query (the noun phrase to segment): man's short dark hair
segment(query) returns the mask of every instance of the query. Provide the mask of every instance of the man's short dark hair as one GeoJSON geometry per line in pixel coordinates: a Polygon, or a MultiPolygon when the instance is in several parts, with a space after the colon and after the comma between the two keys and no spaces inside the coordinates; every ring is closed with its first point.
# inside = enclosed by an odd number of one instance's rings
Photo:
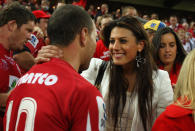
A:
{"type": "Polygon", "coordinates": [[[6,24],[10,21],[13,20],[15,20],[18,27],[19,28],[24,24],[25,24],[29,21],[35,21],[36,19],[34,15],[33,16],[32,12],[27,9],[23,6],[21,5],[17,2],[13,2],[13,3],[1,11],[0,12],[0,27],[5,25],[6,24]]]}
{"type": "Polygon", "coordinates": [[[56,10],[50,18],[49,21],[47,30],[48,34],[48,36],[50,39],[51,44],[58,44],[67,46],[68,45],[73,41],[78,33],[85,27],[88,29],[90,35],[93,29],[93,25],[92,20],[88,13],[83,9],[80,7],[68,4],[63,6],[62,6],[57,9],[56,10]]]}

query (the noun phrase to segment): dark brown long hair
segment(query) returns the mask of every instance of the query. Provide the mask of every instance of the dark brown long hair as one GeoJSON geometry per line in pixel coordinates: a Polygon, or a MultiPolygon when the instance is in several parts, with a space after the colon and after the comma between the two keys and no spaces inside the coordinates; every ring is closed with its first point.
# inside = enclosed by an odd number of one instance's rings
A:
{"type": "Polygon", "coordinates": [[[182,44],[179,38],[175,32],[174,31],[174,30],[169,27],[164,27],[166,28],[163,28],[156,32],[156,33],[153,38],[152,42],[154,49],[154,58],[157,63],[159,66],[162,65],[164,66],[163,62],[160,60],[159,56],[159,52],[161,43],[161,39],[162,35],[168,34],[169,33],[173,34],[174,38],[175,37],[177,48],[177,54],[174,62],[173,69],[174,73],[176,73],[176,64],[178,64],[182,65],[183,62],[185,58],[187,53],[186,52],[184,49],[182,44]]]}
{"type": "MultiPolygon", "coordinates": [[[[157,71],[157,68],[150,51],[149,48],[149,41],[146,33],[143,27],[139,21],[135,18],[134,17],[124,16],[126,17],[121,17],[121,18],[112,22],[106,26],[105,27],[103,31],[104,43],[107,47],[109,46],[110,42],[110,35],[113,28],[117,27],[124,28],[129,30],[133,33],[136,38],[137,42],[142,41],[145,43],[144,48],[141,53],[141,57],[146,59],[145,63],[142,63],[139,69],[136,65],[136,61],[132,62],[135,63],[136,79],[135,87],[132,92],[132,97],[136,95],[138,96],[138,106],[139,112],[143,126],[145,131],[148,129],[148,125],[150,125],[151,127],[152,121],[152,99],[154,90],[153,87],[153,79],[152,77],[153,71],[157,71]]],[[[113,62],[111,58],[110,61],[110,81],[109,86],[108,103],[107,108],[110,114],[112,119],[114,122],[114,127],[116,130],[118,119],[119,116],[121,118],[119,106],[120,108],[122,105],[122,112],[124,108],[126,103],[126,93],[128,89],[129,85],[131,86],[131,82],[130,84],[127,79],[125,78],[122,66],[116,65],[113,62]]]]}

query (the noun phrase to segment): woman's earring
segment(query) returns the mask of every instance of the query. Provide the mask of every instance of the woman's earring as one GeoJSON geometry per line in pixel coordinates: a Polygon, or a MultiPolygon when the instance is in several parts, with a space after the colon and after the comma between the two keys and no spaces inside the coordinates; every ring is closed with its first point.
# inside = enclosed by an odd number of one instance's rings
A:
{"type": "Polygon", "coordinates": [[[136,58],[136,65],[138,69],[141,65],[146,63],[146,59],[144,58],[142,58],[141,53],[142,52],[138,52],[136,58]]]}

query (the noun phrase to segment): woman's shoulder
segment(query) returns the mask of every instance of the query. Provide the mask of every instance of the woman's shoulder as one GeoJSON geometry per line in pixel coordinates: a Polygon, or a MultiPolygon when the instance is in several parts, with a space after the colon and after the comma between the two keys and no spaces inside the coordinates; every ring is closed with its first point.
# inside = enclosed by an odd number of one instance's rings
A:
{"type": "Polygon", "coordinates": [[[153,80],[155,89],[161,90],[165,90],[169,91],[172,90],[171,82],[168,72],[160,69],[157,70],[157,71],[153,73],[153,80]]]}
{"type": "Polygon", "coordinates": [[[169,77],[169,76],[168,72],[164,70],[158,69],[157,71],[153,71],[153,79],[158,79],[166,77],[170,78],[169,77]]]}
{"type": "Polygon", "coordinates": [[[100,65],[103,61],[102,59],[96,58],[92,58],[90,62],[90,66],[92,64],[100,65]]]}

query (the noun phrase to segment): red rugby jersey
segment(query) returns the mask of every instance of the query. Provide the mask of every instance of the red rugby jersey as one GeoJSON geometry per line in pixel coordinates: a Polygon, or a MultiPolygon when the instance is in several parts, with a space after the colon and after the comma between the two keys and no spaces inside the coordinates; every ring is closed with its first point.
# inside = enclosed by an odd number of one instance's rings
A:
{"type": "Polygon", "coordinates": [[[25,128],[30,130],[39,131],[65,131],[69,130],[74,131],[94,131],[103,130],[105,125],[105,106],[101,95],[98,90],[81,76],[67,63],[58,59],[54,58],[49,62],[41,64],[35,66],[21,78],[18,82],[16,87],[11,94],[8,101],[7,106],[6,113],[4,117],[4,130],[15,130],[17,127],[17,131],[23,131],[25,128]]]}
{"type": "Polygon", "coordinates": [[[1,79],[0,86],[0,93],[5,93],[9,91],[10,89],[14,88],[17,81],[21,76],[21,72],[18,66],[11,56],[10,57],[10,52],[7,50],[0,44],[0,81],[1,79]]]}

